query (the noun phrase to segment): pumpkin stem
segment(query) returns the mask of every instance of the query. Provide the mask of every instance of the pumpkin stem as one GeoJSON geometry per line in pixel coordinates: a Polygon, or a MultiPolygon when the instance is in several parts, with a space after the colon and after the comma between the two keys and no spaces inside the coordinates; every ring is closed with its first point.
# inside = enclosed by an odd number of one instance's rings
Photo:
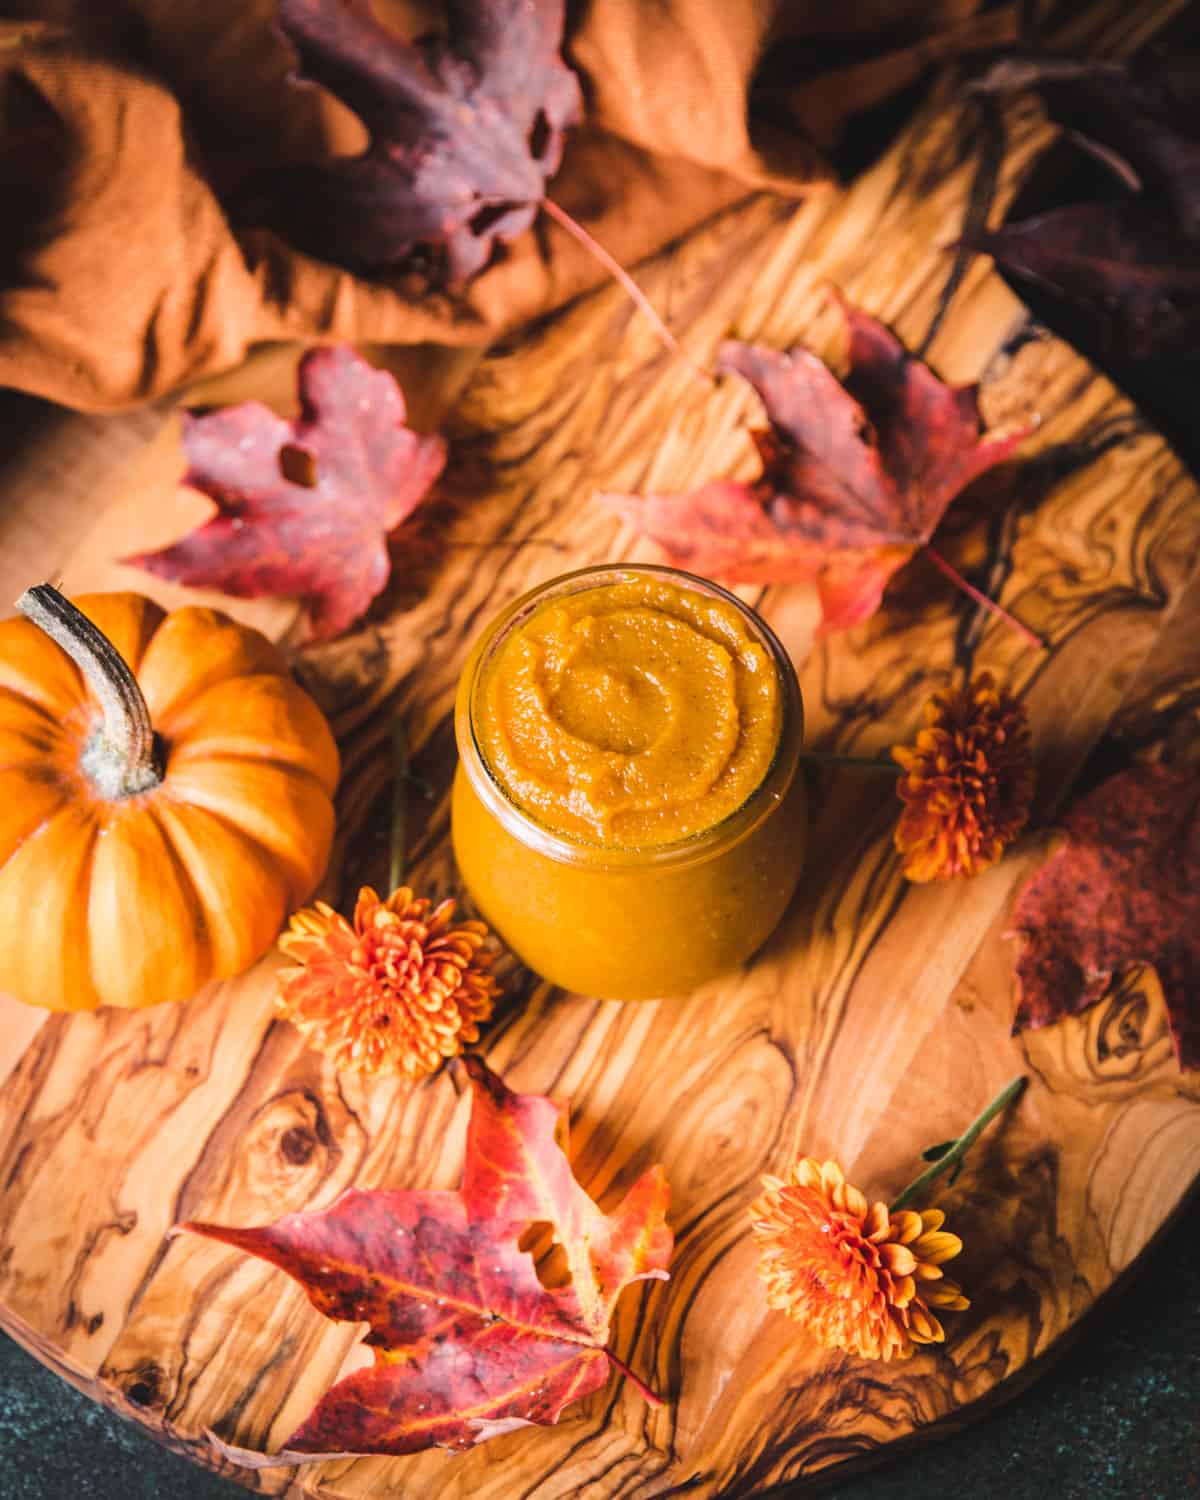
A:
{"type": "Polygon", "coordinates": [[[102,797],[115,800],[144,793],[160,783],[162,776],[150,713],[133,673],[109,639],[82,612],[49,583],[30,587],[16,602],[16,608],[48,636],[77,664],[101,709],[103,718],[85,746],[79,763],[102,797]]]}

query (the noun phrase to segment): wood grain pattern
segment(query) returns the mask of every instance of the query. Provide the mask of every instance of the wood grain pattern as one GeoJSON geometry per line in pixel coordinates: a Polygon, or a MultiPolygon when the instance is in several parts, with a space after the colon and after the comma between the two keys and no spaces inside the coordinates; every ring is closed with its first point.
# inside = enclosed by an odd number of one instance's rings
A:
{"type": "MultiPolygon", "coordinates": [[[[487,1060],[515,1087],[569,1096],[576,1173],[606,1209],[652,1161],[667,1166],[678,1245],[671,1282],[626,1296],[617,1315],[617,1350],[670,1398],[655,1412],[616,1380],[550,1429],[513,1433],[465,1455],[364,1460],[237,1476],[262,1492],[338,1500],[757,1494],[957,1420],[1018,1386],[1142,1251],[1200,1173],[1200,1079],[1178,1073],[1154,974],[1133,974],[1080,1019],[1013,1041],[1009,907],[1042,848],[1036,836],[976,881],[930,890],[905,885],[889,841],[896,808],[889,778],[822,772],[806,876],[784,923],[751,966],[681,1002],[625,1006],[557,993],[508,963],[508,998],[486,1039],[487,1060]],[[950,1342],[901,1366],[872,1365],[816,1350],[760,1297],[745,1215],[763,1171],[781,1171],[797,1151],[835,1155],[871,1195],[894,1195],[925,1144],[953,1135],[1007,1079],[1024,1070],[1033,1083],[1018,1109],[987,1137],[957,1184],[934,1195],[966,1242],[959,1271],[974,1304],[949,1318],[950,1342]]],[[[981,142],[969,108],[936,102],[852,190],[797,205],[757,198],[644,268],[645,288],[701,359],[724,334],[834,351],[837,323],[821,292],[832,281],[955,380],[977,379],[992,422],[1035,411],[1041,426],[1020,460],[979,484],[947,521],[945,549],[1052,645],[1040,654],[914,562],[872,623],[815,641],[816,605],[808,589],[742,590],[775,625],[799,666],[812,744],[870,754],[913,732],[924,698],[958,670],[990,666],[1025,694],[1036,734],[1040,817],[1049,817],[1106,731],[1133,745],[1185,745],[1200,706],[1200,507],[1195,482],[1113,388],[1063,345],[1038,332],[985,262],[973,262],[943,310],[952,242],[979,165],[981,142]]],[[[206,1426],[244,1447],[277,1448],[339,1373],[358,1360],[355,1329],[325,1323],[282,1275],[225,1248],[166,1235],[183,1218],[249,1224],[329,1203],[347,1186],[454,1186],[460,1170],[466,1103],[450,1074],[416,1086],[337,1075],[273,1017],[271,960],[173,1011],[48,1018],[5,1004],[0,1097],[0,1323],[50,1365],[204,1463],[206,1426]]],[[[482,361],[459,394],[462,367],[437,372],[423,399],[454,396],[445,542],[347,639],[299,655],[298,671],[333,716],[346,759],[330,900],[385,877],[390,717],[401,713],[433,797],[413,803],[416,879],[432,891],[455,887],[446,834],[453,689],[466,646],[513,595],[567,568],[612,558],[654,558],[593,499],[595,490],[675,489],[753,466],[745,426],[754,402],[729,382],[710,392],[664,356],[619,295],[604,292],[482,361]]],[[[66,587],[147,586],[117,558],[191,525],[196,500],[177,491],[178,442],[162,416],[108,423],[124,499],[94,515],[77,486],[72,524],[51,527],[66,587]]],[[[1085,39],[1096,51],[1119,52],[1143,38],[1172,6],[1092,5],[1085,39]]],[[[1018,104],[1008,114],[999,203],[1048,136],[1037,110],[1018,104]]],[[[2,513],[4,581],[14,590],[29,580],[29,507],[2,513]]],[[[275,601],[234,610],[282,635],[292,610],[275,601]]]]}

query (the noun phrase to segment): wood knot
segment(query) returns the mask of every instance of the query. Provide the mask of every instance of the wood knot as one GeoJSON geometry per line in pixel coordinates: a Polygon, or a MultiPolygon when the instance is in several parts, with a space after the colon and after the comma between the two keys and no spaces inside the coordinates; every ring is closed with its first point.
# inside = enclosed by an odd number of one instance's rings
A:
{"type": "Polygon", "coordinates": [[[318,1146],[318,1142],[313,1132],[304,1127],[294,1126],[283,1132],[279,1142],[279,1150],[285,1161],[294,1166],[305,1166],[312,1158],[318,1146]]]}
{"type": "Polygon", "coordinates": [[[1109,1081],[1141,1078],[1170,1058],[1169,1025],[1163,994],[1154,970],[1150,966],[1136,965],[1125,972],[1102,1000],[1083,1017],[1091,1072],[1095,1079],[1109,1081]]]}
{"type": "Polygon", "coordinates": [[[1117,1096],[1144,1087],[1150,1078],[1174,1073],[1175,1067],[1169,1021],[1161,985],[1152,966],[1135,964],[1117,979],[1101,998],[1074,1017],[1055,1025],[1024,1033],[1023,1041],[1032,1064],[1052,1090],[1074,1094],[1085,1091],[1117,1089],[1117,1096]]]}
{"type": "Polygon", "coordinates": [[[160,1368],[150,1361],[140,1365],[122,1381],[123,1394],[131,1404],[144,1408],[161,1408],[166,1405],[165,1378],[160,1368]]]}
{"type": "Polygon", "coordinates": [[[1105,1006],[1096,1042],[1097,1057],[1102,1064],[1111,1057],[1122,1058],[1141,1048],[1149,1007],[1145,997],[1137,990],[1131,994],[1117,995],[1105,1006]]]}

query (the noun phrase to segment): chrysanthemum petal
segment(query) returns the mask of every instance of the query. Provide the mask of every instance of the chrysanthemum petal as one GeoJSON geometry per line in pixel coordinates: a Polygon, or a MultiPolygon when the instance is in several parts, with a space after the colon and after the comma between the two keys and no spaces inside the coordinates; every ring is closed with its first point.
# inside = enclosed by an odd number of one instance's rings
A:
{"type": "Polygon", "coordinates": [[[432,1071],[478,1036],[478,1024],[490,1017],[498,987],[490,971],[493,955],[481,946],[488,930],[478,921],[450,926],[455,903],[443,900],[431,920],[426,920],[430,902],[402,886],[384,902],[370,887],[360,889],[352,925],[322,902],[295,914],[278,944],[297,966],[280,972],[277,1008],[316,1047],[325,1052],[336,1066],[416,1078],[432,1071]]]}
{"type": "Polygon", "coordinates": [[[994,863],[1023,828],[1028,818],[1033,786],[1033,766],[1026,712],[1020,701],[997,685],[986,671],[957,689],[934,695],[923,711],[924,724],[912,745],[894,747],[891,754],[904,772],[896,788],[905,808],[894,833],[906,877],[918,883],[974,874],[994,863]]]}
{"type": "Polygon", "coordinates": [[[838,1164],[802,1157],[793,1164],[785,1181],[773,1176],[762,1178],[762,1192],[749,1209],[767,1303],[803,1324],[822,1346],[873,1359],[908,1358],[916,1345],[940,1341],[945,1332],[929,1307],[957,1308],[968,1305],[960,1290],[923,1251],[947,1259],[951,1241],[961,1249],[959,1238],[943,1231],[940,1211],[889,1210],[881,1201],[870,1204],[858,1188],[847,1182],[838,1164]]]}
{"type": "Polygon", "coordinates": [[[923,1234],[913,1245],[913,1249],[923,1261],[937,1265],[957,1256],[962,1251],[962,1241],[956,1234],[940,1230],[923,1234]]]}
{"type": "Polygon", "coordinates": [[[914,1302],[908,1310],[909,1325],[908,1331],[913,1341],[921,1343],[936,1342],[943,1342],[945,1337],[943,1326],[922,1304],[914,1302]]]}
{"type": "Polygon", "coordinates": [[[892,1241],[881,1246],[879,1252],[880,1260],[894,1276],[904,1277],[912,1275],[917,1264],[917,1259],[912,1250],[906,1245],[892,1241]]]}
{"type": "Polygon", "coordinates": [[[970,1306],[970,1302],[956,1283],[947,1278],[939,1284],[927,1287],[923,1293],[923,1299],[928,1305],[953,1310],[964,1310],[970,1306]]]}
{"type": "Polygon", "coordinates": [[[898,1210],[890,1215],[893,1235],[900,1244],[909,1244],[917,1239],[923,1231],[924,1227],[922,1215],[912,1210],[898,1210]]]}
{"type": "Polygon", "coordinates": [[[825,1191],[831,1193],[845,1185],[844,1175],[838,1163],[828,1160],[820,1164],[819,1171],[821,1188],[825,1191]]]}

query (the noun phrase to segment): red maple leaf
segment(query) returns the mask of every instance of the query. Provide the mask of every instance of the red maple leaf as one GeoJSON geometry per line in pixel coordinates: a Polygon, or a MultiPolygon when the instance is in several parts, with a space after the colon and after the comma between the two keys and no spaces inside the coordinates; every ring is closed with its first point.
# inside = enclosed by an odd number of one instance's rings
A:
{"type": "Polygon", "coordinates": [[[1013,1029],[1037,1028],[1084,1010],[1102,997],[1115,976],[1135,965],[1152,964],[1161,983],[1179,1063],[1183,1069],[1200,1069],[1200,778],[1192,771],[1148,764],[1116,773],[1072,805],[1058,821],[1066,838],[1023,889],[1014,914],[1014,930],[1024,941],[1016,964],[1021,996],[1013,1029]]]}
{"type": "Polygon", "coordinates": [[[246,204],[294,242],[327,260],[368,269],[396,263],[417,248],[442,247],[449,282],[462,281],[486,264],[497,241],[509,241],[530,225],[561,158],[565,130],[581,118],[580,83],[558,54],[563,32],[563,0],[452,0],[447,6],[447,34],[404,41],[373,20],[367,0],[279,0],[279,26],[297,49],[305,79],[326,86],[358,115],[370,133],[369,147],[356,157],[278,169],[250,186],[246,204]]]}
{"type": "Polygon", "coordinates": [[[302,1284],[315,1307],[333,1319],[368,1322],[375,1363],[346,1377],[329,1391],[280,1453],[266,1457],[221,1446],[242,1462],[264,1467],[339,1453],[407,1454],[433,1446],[462,1449],[520,1425],[555,1423],[565,1406],[605,1383],[615,1358],[606,1351],[613,1308],[622,1289],[636,1280],[665,1277],[673,1240],[664,1218],[670,1192],[660,1167],[646,1172],[612,1214],[605,1216],[574,1179],[565,1153],[566,1117],[563,1107],[543,1096],[514,1094],[475,1056],[463,1059],[474,1089],[463,1179],[459,1191],[349,1191],[324,1212],[291,1215],[266,1228],[236,1229],[191,1222],[181,1228],[231,1244],[275,1264],[302,1284]],[[549,1225],[564,1255],[570,1281],[558,1288],[542,1286],[531,1254],[518,1243],[533,1225],[549,1225]]]}
{"type": "Polygon", "coordinates": [[[974,387],[947,387],[879,322],[843,301],[849,336],[849,374],[843,386],[820,360],[800,347],[786,353],[731,340],[720,349],[716,368],[743,376],[761,396],[771,426],[753,435],[763,463],[763,475],[751,484],[718,479],[689,494],[602,497],[665,550],[672,564],[738,583],[815,582],[822,602],[822,630],[844,628],[868,618],[878,608],[886,582],[930,538],[952,500],[974,478],[1009,455],[1030,426],[982,434],[974,387]]]}
{"type": "Polygon", "coordinates": [[[297,596],[307,608],[313,638],[328,638],[346,629],[364,612],[388,580],[390,563],[385,536],[416,509],[445,464],[446,448],[441,437],[419,435],[404,427],[405,401],[392,375],[375,368],[345,345],[308,352],[298,370],[301,417],[287,422],[258,402],[248,402],[199,417],[184,414],[183,443],[189,466],[183,480],[212,498],[218,511],[208,522],[168,549],[125,559],[173,582],[216,589],[239,597],[297,596]]]}

